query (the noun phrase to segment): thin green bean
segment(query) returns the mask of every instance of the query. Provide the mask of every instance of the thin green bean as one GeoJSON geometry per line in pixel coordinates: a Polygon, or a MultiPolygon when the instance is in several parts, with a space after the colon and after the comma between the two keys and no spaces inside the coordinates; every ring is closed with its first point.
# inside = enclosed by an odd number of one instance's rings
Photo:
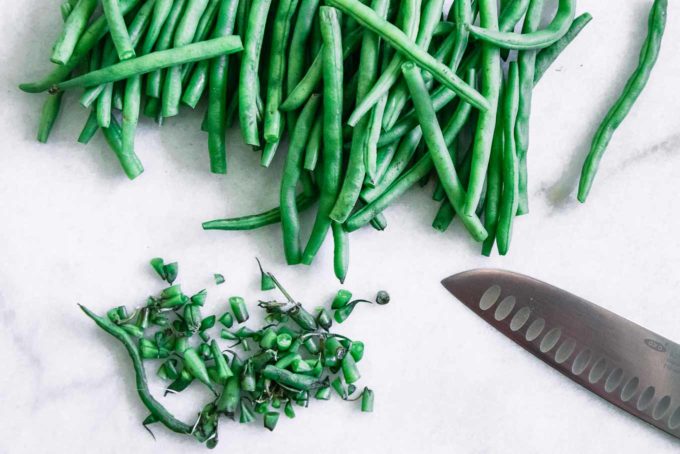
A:
{"type": "Polygon", "coordinates": [[[287,66],[286,93],[289,95],[301,80],[304,74],[305,61],[308,50],[307,46],[309,38],[319,6],[320,0],[300,0],[300,4],[291,39],[287,62],[287,66]]]}
{"type": "Polygon", "coordinates": [[[496,240],[499,210],[503,186],[503,162],[504,140],[503,117],[500,113],[497,118],[489,165],[487,173],[487,186],[486,199],[484,207],[484,224],[489,236],[484,242],[482,248],[482,254],[488,257],[491,253],[496,240]]]}
{"type": "Polygon", "coordinates": [[[102,8],[108,24],[110,35],[116,49],[118,56],[121,61],[136,57],[134,47],[130,39],[119,0],[101,0],[102,8]]]}
{"type": "Polygon", "coordinates": [[[66,19],[62,31],[54,45],[51,57],[51,62],[61,65],[65,64],[71,57],[74,51],[79,38],[80,38],[86,29],[88,23],[97,5],[97,0],[80,0],[75,5],[66,19]]]}
{"type": "Polygon", "coordinates": [[[581,203],[585,202],[593,184],[600,162],[616,130],[626,117],[642,92],[648,81],[659,55],[667,17],[667,0],[655,0],[650,10],[648,21],[648,33],[641,50],[638,66],[630,77],[622,93],[611,108],[599,127],[593,139],[590,151],[584,163],[581,175],[578,192],[578,199],[581,203]]]}
{"type": "MultiPolygon", "coordinates": [[[[226,219],[222,219],[204,222],[202,226],[204,230],[215,230],[236,231],[253,230],[281,222],[281,212],[280,207],[277,207],[262,213],[240,217],[226,219]]],[[[306,210],[312,206],[318,198],[317,194],[311,195],[301,194],[296,197],[297,210],[301,212],[306,210]]]]}
{"type": "Polygon", "coordinates": [[[592,19],[592,15],[588,13],[584,13],[576,18],[573,22],[568,32],[559,40],[549,47],[541,50],[536,57],[534,83],[535,85],[540,80],[547,70],[564,50],[580,33],[592,19]]]}
{"type": "Polygon", "coordinates": [[[46,143],[48,139],[53,126],[58,116],[61,104],[63,93],[60,93],[55,96],[49,96],[46,98],[41,111],[37,136],[37,140],[42,143],[46,143]]]}
{"type": "Polygon", "coordinates": [[[310,171],[314,171],[317,165],[319,153],[320,153],[323,122],[323,116],[318,116],[315,121],[311,131],[309,140],[306,147],[305,154],[304,169],[310,171]]]}
{"type": "Polygon", "coordinates": [[[349,236],[341,224],[334,222],[332,224],[332,230],[334,242],[334,271],[336,278],[340,281],[341,285],[345,280],[347,275],[349,264],[349,236]]]}
{"type": "MultiPolygon", "coordinates": [[[[173,36],[187,0],[174,0],[171,9],[158,37],[154,49],[158,51],[169,49],[171,45],[173,36]]],[[[146,95],[156,98],[160,98],[161,94],[161,88],[163,84],[163,75],[161,70],[152,71],[147,77],[146,84],[146,95]]]]}
{"type": "Polygon", "coordinates": [[[144,171],[143,166],[134,152],[130,153],[123,149],[121,127],[113,116],[110,121],[110,126],[106,128],[102,128],[102,131],[107,142],[116,155],[125,173],[130,180],[132,180],[139,176],[144,171]]]}

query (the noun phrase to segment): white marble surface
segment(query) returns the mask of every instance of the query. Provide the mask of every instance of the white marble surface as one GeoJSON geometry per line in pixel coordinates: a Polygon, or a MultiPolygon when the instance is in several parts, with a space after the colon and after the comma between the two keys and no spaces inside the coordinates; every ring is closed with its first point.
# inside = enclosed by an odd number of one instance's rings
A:
{"type": "MultiPolygon", "coordinates": [[[[400,452],[527,453],[678,452],[679,442],[585,391],[508,341],[447,294],[439,284],[441,277],[474,267],[501,267],[530,274],[579,294],[672,339],[680,340],[680,251],[678,202],[680,171],[680,5],[670,1],[668,28],[660,59],[649,86],[612,143],[587,206],[578,206],[573,195],[576,177],[594,129],[635,64],[646,23],[648,0],[581,0],[578,10],[591,12],[596,19],[553,66],[535,91],[530,169],[532,213],[518,220],[510,256],[483,258],[458,225],[445,235],[429,228],[436,209],[427,191],[414,190],[386,212],[390,227],[383,234],[367,229],[352,235],[352,263],[347,286],[366,296],[385,286],[395,301],[385,309],[363,308],[341,330],[368,343],[363,380],[377,390],[376,412],[368,416],[341,402],[315,403],[293,422],[283,421],[275,433],[224,422],[219,449],[255,452],[400,452]]],[[[210,284],[212,272],[224,272],[228,283],[214,291],[209,304],[220,305],[229,294],[257,295],[254,256],[260,256],[305,302],[325,301],[336,287],[331,268],[331,250],[325,248],[312,268],[285,268],[276,227],[250,233],[202,232],[200,221],[271,207],[277,197],[277,169],[263,171],[233,133],[228,179],[208,174],[205,136],[199,132],[200,115],[185,112],[161,130],[144,120],[137,146],[147,172],[135,182],[127,182],[100,136],[87,148],[74,142],[86,114],[69,98],[48,146],[33,140],[42,97],[20,93],[15,86],[46,71],[48,50],[60,24],[57,3],[44,0],[5,5],[0,20],[0,80],[2,91],[0,150],[0,453],[206,452],[196,444],[158,428],[156,443],[139,425],[145,414],[136,396],[128,362],[118,343],[96,329],[75,307],[79,302],[101,311],[118,304],[135,304],[160,287],[145,263],[156,254],[180,261],[182,282],[197,289],[210,284]]],[[[191,406],[171,403],[182,415],[190,416],[191,406]]]]}

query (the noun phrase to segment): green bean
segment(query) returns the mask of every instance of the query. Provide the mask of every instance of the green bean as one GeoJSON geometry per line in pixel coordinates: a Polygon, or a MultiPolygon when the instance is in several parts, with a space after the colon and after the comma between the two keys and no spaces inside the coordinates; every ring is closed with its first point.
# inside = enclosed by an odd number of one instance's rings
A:
{"type": "Polygon", "coordinates": [[[136,154],[123,149],[122,136],[121,128],[114,117],[111,117],[110,126],[102,129],[102,131],[107,142],[116,155],[127,177],[132,180],[139,176],[144,171],[143,167],[136,154]]]}
{"type": "MultiPolygon", "coordinates": [[[[208,143],[211,171],[217,174],[226,174],[227,169],[226,148],[227,110],[227,89],[228,81],[227,74],[229,70],[229,60],[227,56],[220,56],[210,61],[209,76],[208,107],[206,115],[208,134],[208,143]]],[[[213,36],[227,36],[233,33],[239,6],[248,0],[222,0],[218,14],[218,17],[213,36]]],[[[233,100],[239,99],[234,95],[233,100]]]]}
{"type": "Polygon", "coordinates": [[[64,21],[68,18],[71,13],[73,9],[73,5],[68,1],[64,1],[60,6],[60,10],[62,17],[64,21]]]}
{"type": "Polygon", "coordinates": [[[196,65],[192,74],[187,83],[182,95],[181,102],[193,109],[195,108],[204,92],[207,84],[210,61],[208,60],[202,60],[196,65]]]}
{"type": "Polygon", "coordinates": [[[113,109],[121,111],[123,110],[123,102],[124,92],[123,81],[114,83],[113,88],[111,104],[112,108],[113,109]]]}
{"type": "Polygon", "coordinates": [[[310,264],[323,243],[331,225],[329,214],[333,207],[339,191],[342,154],[343,69],[342,44],[338,12],[335,8],[322,6],[319,10],[322,37],[323,41],[323,130],[322,169],[323,177],[320,184],[320,199],[316,217],[313,228],[303,254],[302,263],[310,264]]]}
{"type": "Polygon", "coordinates": [[[500,255],[507,255],[512,231],[513,220],[517,212],[519,195],[518,180],[518,159],[516,150],[515,127],[519,102],[519,71],[517,62],[512,62],[509,69],[507,87],[504,97],[502,115],[504,142],[503,148],[502,171],[503,188],[499,210],[497,230],[497,244],[500,255]]]}
{"type": "MultiPolygon", "coordinates": [[[[209,0],[188,0],[186,8],[177,26],[173,39],[173,44],[175,48],[180,48],[188,45],[192,42],[198,23],[207,7],[209,0]]],[[[181,94],[182,76],[182,68],[179,64],[175,64],[168,69],[164,82],[162,102],[162,113],[163,117],[170,117],[178,114],[181,94]]]]}
{"type": "Polygon", "coordinates": [[[453,70],[457,69],[461,62],[469,41],[469,32],[468,27],[473,23],[473,14],[471,0],[455,0],[453,7],[454,13],[456,43],[451,58],[451,62],[450,66],[453,70]]]}
{"type": "Polygon", "coordinates": [[[46,143],[55,121],[59,113],[63,93],[59,93],[53,96],[50,95],[46,98],[41,111],[37,136],[37,140],[42,143],[46,143]]]}
{"type": "Polygon", "coordinates": [[[301,390],[307,390],[311,389],[319,384],[319,380],[317,378],[295,373],[289,371],[270,364],[265,367],[262,372],[265,378],[294,389],[301,390]]]}
{"type": "Polygon", "coordinates": [[[239,90],[239,113],[241,129],[245,143],[249,145],[259,147],[258,117],[257,98],[259,91],[258,69],[260,64],[260,57],[267,19],[272,0],[253,0],[250,10],[246,31],[240,71],[239,90]]]}
{"type": "MultiPolygon", "coordinates": [[[[103,37],[108,29],[105,17],[100,17],[92,23],[79,39],[70,59],[65,64],[56,66],[53,71],[41,80],[35,82],[19,84],[19,88],[24,91],[30,93],[38,93],[46,90],[69,77],[70,74],[95,46],[101,37],[103,37]]],[[[121,0],[121,11],[125,14],[137,5],[140,0],[121,0]]]]}
{"type": "Polygon", "coordinates": [[[380,213],[374,217],[370,222],[371,228],[372,226],[375,230],[382,231],[386,230],[387,226],[387,221],[383,213],[380,213]]]}
{"type": "Polygon", "coordinates": [[[135,373],[136,388],[141,401],[153,416],[156,421],[160,422],[169,429],[175,432],[183,434],[193,434],[198,438],[199,434],[194,432],[194,428],[190,425],[178,420],[159,403],[152,395],[149,389],[143,363],[137,346],[124,329],[116,325],[104,317],[99,317],[87,308],[81,305],[80,309],[102,329],[122,343],[131,359],[134,367],[135,373]]]}
{"type": "Polygon", "coordinates": [[[66,19],[60,35],[54,45],[51,58],[51,62],[61,65],[65,64],[71,57],[78,41],[84,32],[91,16],[97,5],[97,0],[79,0],[66,19]]]}
{"type": "Polygon", "coordinates": [[[451,90],[455,92],[465,100],[480,110],[485,111],[491,108],[486,98],[466,84],[446,66],[438,61],[432,56],[412,43],[405,34],[396,27],[380,18],[370,9],[357,0],[328,0],[329,5],[337,7],[369,29],[378,34],[406,58],[413,61],[423,69],[432,73],[435,79],[451,90]]]}
{"type": "Polygon", "coordinates": [[[109,28],[109,32],[119,57],[121,61],[136,57],[134,47],[130,39],[119,0],[102,0],[101,2],[103,11],[109,28]]]}
{"type": "Polygon", "coordinates": [[[497,115],[496,125],[487,175],[487,191],[486,200],[484,206],[484,225],[489,235],[482,245],[482,254],[487,257],[491,254],[496,238],[500,201],[502,196],[503,182],[503,163],[504,141],[503,118],[502,114],[497,115]]]}
{"type": "Polygon", "coordinates": [[[244,0],[239,2],[237,12],[236,24],[235,26],[237,32],[243,41],[245,42],[246,25],[249,12],[251,6],[252,0],[244,0]]]}
{"type": "Polygon", "coordinates": [[[579,34],[592,19],[592,16],[588,13],[584,13],[576,18],[573,22],[568,32],[559,40],[549,47],[541,50],[537,55],[536,60],[535,67],[534,84],[538,83],[547,70],[562,52],[579,34]]]}
{"type": "MultiPolygon", "coordinates": [[[[527,189],[527,180],[528,176],[527,165],[527,154],[529,147],[529,124],[535,73],[536,50],[519,51],[517,59],[519,70],[519,103],[515,133],[517,152],[519,163],[519,193],[518,216],[528,213],[529,209],[527,189]]],[[[531,33],[537,30],[540,24],[544,7],[544,0],[532,0],[524,20],[523,33],[531,33]]]]}
{"type": "MultiPolygon", "coordinates": [[[[528,6],[530,0],[515,0],[503,10],[499,20],[499,29],[505,31],[512,30],[524,15],[528,6]]],[[[391,130],[381,136],[378,146],[384,146],[393,141],[398,140],[415,127],[418,123],[415,113],[412,111],[402,117],[391,130]]],[[[434,107],[437,112],[449,104],[456,97],[456,93],[445,87],[440,87],[432,93],[432,99],[434,107]]],[[[464,71],[472,67],[477,65],[481,52],[481,48],[476,48],[460,63],[460,69],[464,71]]]]}
{"type": "Polygon", "coordinates": [[[300,244],[300,235],[299,231],[300,225],[295,198],[296,189],[302,170],[304,148],[308,140],[310,132],[320,101],[319,95],[313,95],[303,109],[297,122],[296,127],[292,134],[284,168],[281,185],[280,199],[284,252],[286,257],[287,263],[291,265],[300,263],[302,252],[300,244]]]}
{"type": "MultiPolygon", "coordinates": [[[[489,109],[480,113],[475,138],[475,144],[473,150],[470,179],[465,206],[463,213],[470,216],[474,215],[480,200],[484,185],[493,138],[502,74],[500,64],[500,50],[490,43],[483,43],[482,48],[480,73],[482,78],[482,91],[490,106],[489,109]]],[[[495,0],[480,0],[480,22],[483,27],[489,30],[499,30],[497,7],[495,0]]]]}
{"type": "MultiPolygon", "coordinates": [[[[297,8],[298,0],[280,0],[272,29],[272,44],[269,56],[269,75],[267,87],[267,94],[264,123],[264,133],[265,141],[269,143],[280,141],[283,129],[282,120],[282,115],[279,108],[283,95],[283,90],[286,62],[285,54],[288,42],[291,21],[297,8]]],[[[262,153],[261,166],[267,167],[271,164],[274,154],[262,153]]]]}
{"type": "Polygon", "coordinates": [[[104,87],[102,92],[97,99],[96,109],[97,113],[97,118],[99,126],[103,128],[108,128],[111,122],[111,114],[113,90],[113,83],[105,83],[104,87]]]}
{"type": "MultiPolygon", "coordinates": [[[[312,63],[307,71],[280,106],[281,111],[291,111],[300,108],[317,88],[322,79],[323,65],[323,47],[321,47],[312,63]]],[[[359,46],[362,40],[363,34],[363,30],[356,30],[349,35],[343,38],[343,59],[349,58],[359,46]]]]}
{"type": "Polygon", "coordinates": [[[87,120],[78,138],[78,142],[82,144],[86,144],[90,141],[97,131],[99,127],[97,121],[97,117],[96,112],[93,108],[88,116],[87,120]]]}
{"type": "MultiPolygon", "coordinates": [[[[279,207],[275,208],[259,214],[227,219],[223,219],[204,222],[202,226],[204,230],[224,230],[231,231],[252,230],[281,222],[281,211],[279,207]]],[[[304,211],[312,206],[318,197],[317,194],[311,195],[300,194],[295,198],[298,212],[304,211]]]]}
{"type": "Polygon", "coordinates": [[[123,108],[122,125],[122,146],[124,154],[134,154],[134,137],[139,118],[141,98],[141,75],[135,75],[126,80],[125,85],[125,96],[123,108]]]}
{"type": "Polygon", "coordinates": [[[341,224],[334,222],[331,225],[334,242],[334,271],[335,275],[340,282],[340,283],[344,283],[347,275],[349,263],[349,236],[341,224]]]}
{"type": "Polygon", "coordinates": [[[556,14],[550,24],[543,29],[525,33],[504,32],[486,27],[469,26],[470,32],[476,37],[486,42],[501,48],[506,49],[527,50],[544,48],[550,46],[564,36],[570,27],[575,17],[576,4],[576,0],[560,0],[556,14]]]}
{"type": "MultiPolygon", "coordinates": [[[[215,21],[218,8],[222,0],[208,0],[208,4],[200,18],[193,36],[191,42],[199,42],[207,39],[209,34],[212,32],[215,21]]],[[[182,85],[186,84],[187,80],[192,72],[194,65],[192,62],[191,64],[183,65],[181,72],[182,85]]]]}
{"type": "MultiPolygon", "coordinates": [[[[340,192],[333,208],[329,216],[332,220],[342,224],[349,216],[359,198],[366,174],[366,156],[371,134],[369,127],[369,118],[361,118],[359,122],[354,129],[352,137],[349,159],[345,176],[340,192]]],[[[366,98],[367,94],[376,81],[378,69],[379,37],[372,33],[364,33],[362,43],[359,67],[357,75],[357,86],[356,99],[358,103],[366,98]]],[[[371,8],[381,17],[386,17],[389,2],[382,0],[374,0],[371,8]]],[[[419,6],[420,0],[413,0],[414,6],[419,6]]]]}
{"type": "Polygon", "coordinates": [[[53,92],[78,87],[95,85],[123,80],[135,75],[147,73],[157,69],[213,58],[217,56],[238,52],[242,49],[240,38],[236,36],[225,36],[176,48],[155,52],[122,62],[82,75],[55,85],[49,90],[53,92]]]}
{"type": "MultiPolygon", "coordinates": [[[[441,130],[427,90],[420,71],[411,61],[404,64],[402,69],[418,115],[424,138],[429,150],[429,155],[450,201],[454,208],[460,213],[463,209],[465,198],[465,191],[460,181],[448,150],[446,140],[441,130]]],[[[469,216],[462,215],[460,218],[475,240],[483,241],[488,234],[474,212],[469,216]]],[[[465,122],[460,122],[459,131],[465,122]]]]}
{"type": "MultiPolygon", "coordinates": [[[[171,9],[158,37],[154,50],[159,51],[169,49],[171,45],[173,36],[187,0],[174,0],[171,9]]],[[[162,80],[163,75],[161,70],[157,70],[147,75],[146,88],[146,95],[156,98],[160,98],[161,94],[162,80]]]]}
{"type": "Polygon", "coordinates": [[[155,3],[152,16],[142,44],[141,51],[142,54],[147,54],[152,52],[154,46],[159,38],[164,25],[169,16],[172,9],[173,3],[174,0],[155,0],[155,3]]]}
{"type": "Polygon", "coordinates": [[[648,22],[648,32],[641,51],[638,65],[627,82],[622,93],[611,108],[599,127],[593,139],[590,151],[584,163],[580,179],[578,194],[578,199],[581,203],[585,202],[591,189],[601,160],[616,130],[626,117],[647,84],[658,57],[666,24],[667,12],[667,0],[655,0],[650,10],[648,22]]]}
{"type": "Polygon", "coordinates": [[[368,136],[366,148],[364,156],[364,164],[366,171],[366,179],[365,183],[370,186],[375,186],[377,179],[377,144],[382,131],[382,123],[388,100],[387,96],[383,96],[373,108],[368,119],[367,131],[368,136]]]}
{"type": "MultiPolygon", "coordinates": [[[[429,48],[434,36],[434,30],[442,18],[441,12],[444,5],[444,0],[430,0],[424,6],[421,20],[421,24],[416,41],[416,44],[425,50],[429,48]]],[[[408,98],[408,91],[404,81],[400,81],[392,90],[389,95],[382,124],[385,129],[390,129],[398,119],[400,114],[407,102],[408,98]]]]}
{"type": "Polygon", "coordinates": [[[302,79],[305,62],[305,58],[308,50],[307,45],[317,12],[320,0],[300,0],[300,4],[291,39],[287,62],[287,66],[286,93],[289,95],[302,79]]]}
{"type": "MultiPolygon", "coordinates": [[[[400,68],[401,64],[404,60],[402,54],[396,54],[382,73],[380,77],[366,94],[360,101],[348,119],[348,124],[353,127],[357,125],[360,119],[364,117],[379,100],[382,96],[386,95],[390,89],[397,81],[400,75],[400,68]]],[[[421,0],[409,0],[402,2],[400,9],[400,14],[402,14],[402,30],[406,38],[411,42],[417,39],[416,45],[422,48],[421,37],[418,30],[421,22],[420,12],[421,6],[421,0]]],[[[442,7],[440,4],[439,9],[435,12],[437,19],[441,19],[442,7]]],[[[425,17],[423,29],[432,24],[425,17]]],[[[427,6],[437,1],[441,4],[440,0],[428,0],[427,6]]],[[[385,13],[379,18],[384,20],[385,13]]],[[[431,9],[428,10],[426,5],[426,10],[431,14],[431,9]]]]}
{"type": "Polygon", "coordinates": [[[315,120],[305,152],[304,170],[314,171],[317,165],[319,153],[320,153],[323,122],[323,117],[319,116],[315,120]]]}

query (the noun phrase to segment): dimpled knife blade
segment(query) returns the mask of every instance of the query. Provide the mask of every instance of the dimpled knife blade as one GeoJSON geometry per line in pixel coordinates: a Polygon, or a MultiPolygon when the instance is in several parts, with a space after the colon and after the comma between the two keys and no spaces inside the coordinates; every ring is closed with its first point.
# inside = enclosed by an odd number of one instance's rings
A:
{"type": "Polygon", "coordinates": [[[499,270],[473,270],[452,276],[441,281],[444,287],[474,312],[506,336],[543,361],[594,393],[635,416],[680,439],[680,346],[669,340],[609,311],[558,288],[526,276],[499,270]]]}

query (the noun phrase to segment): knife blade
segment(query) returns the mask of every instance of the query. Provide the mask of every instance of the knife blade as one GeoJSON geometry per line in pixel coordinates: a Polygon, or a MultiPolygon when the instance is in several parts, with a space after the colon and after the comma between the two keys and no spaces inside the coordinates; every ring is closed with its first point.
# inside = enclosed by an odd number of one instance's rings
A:
{"type": "Polygon", "coordinates": [[[450,276],[442,281],[443,286],[465,305],[503,334],[552,367],[594,393],[631,414],[680,439],[680,346],[665,338],[607,310],[558,288],[527,276],[500,270],[473,270],[450,276]]]}

